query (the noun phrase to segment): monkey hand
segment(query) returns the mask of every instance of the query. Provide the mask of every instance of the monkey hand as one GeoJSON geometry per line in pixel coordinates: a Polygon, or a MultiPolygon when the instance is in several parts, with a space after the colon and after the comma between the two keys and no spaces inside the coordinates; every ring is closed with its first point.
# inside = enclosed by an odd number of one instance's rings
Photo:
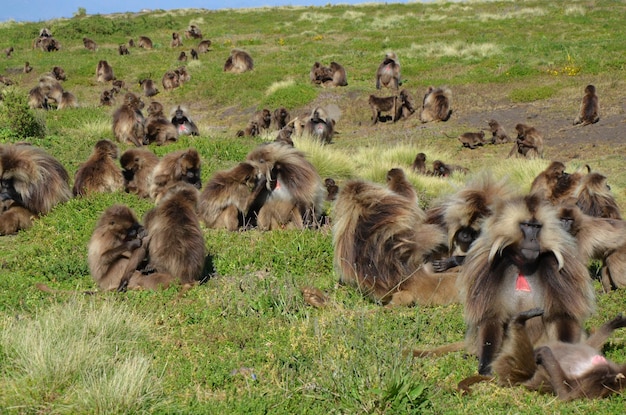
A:
{"type": "Polygon", "coordinates": [[[449,266],[447,259],[443,259],[441,260],[433,260],[432,263],[433,270],[438,273],[443,272],[444,272],[450,268],[450,264],[449,266]]]}
{"type": "Polygon", "coordinates": [[[140,238],[136,238],[131,240],[127,242],[127,247],[129,250],[133,250],[138,248],[142,246],[142,239],[140,238]]]}
{"type": "Polygon", "coordinates": [[[537,348],[534,353],[534,355],[535,361],[537,365],[541,365],[544,363],[546,354],[551,354],[550,348],[546,346],[542,346],[542,347],[537,348]]]}
{"type": "Polygon", "coordinates": [[[129,283],[129,279],[122,279],[117,289],[117,292],[126,292],[129,283]]]}

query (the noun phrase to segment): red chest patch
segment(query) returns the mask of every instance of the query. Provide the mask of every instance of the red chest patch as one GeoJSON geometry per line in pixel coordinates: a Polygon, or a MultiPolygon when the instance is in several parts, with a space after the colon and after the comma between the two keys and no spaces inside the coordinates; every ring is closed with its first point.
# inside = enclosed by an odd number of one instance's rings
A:
{"type": "Polygon", "coordinates": [[[532,290],[530,285],[524,275],[520,274],[518,274],[516,281],[515,291],[531,292],[532,290]]]}

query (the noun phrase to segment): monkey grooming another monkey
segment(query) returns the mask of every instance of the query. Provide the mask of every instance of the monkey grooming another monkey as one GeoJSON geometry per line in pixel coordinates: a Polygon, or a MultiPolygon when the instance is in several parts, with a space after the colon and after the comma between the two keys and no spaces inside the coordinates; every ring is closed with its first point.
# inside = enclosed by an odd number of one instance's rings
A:
{"type": "Polygon", "coordinates": [[[159,158],[151,151],[144,148],[132,148],[125,151],[120,158],[120,163],[124,180],[124,188],[127,193],[133,193],[142,198],[149,198],[149,188],[152,174],[154,169],[159,162],[159,158]]]}
{"type": "Polygon", "coordinates": [[[488,124],[492,133],[491,144],[502,144],[511,142],[512,140],[507,134],[503,127],[494,119],[488,120],[488,124]]]}
{"type": "Polygon", "coordinates": [[[509,154],[508,157],[523,157],[531,159],[536,158],[543,158],[543,149],[544,145],[543,141],[543,137],[535,128],[519,122],[515,128],[518,133],[515,145],[514,145],[509,154]]]}
{"type": "Polygon", "coordinates": [[[174,142],[178,140],[178,129],[167,119],[163,113],[163,106],[158,102],[152,101],[147,110],[148,116],[145,121],[145,136],[143,144],[147,145],[153,143],[160,146],[165,144],[174,142]]]}
{"type": "Polygon", "coordinates": [[[586,86],[584,90],[585,94],[582,100],[578,116],[576,118],[573,123],[575,125],[582,124],[583,126],[599,122],[599,107],[598,98],[596,94],[596,90],[595,86],[590,84],[586,86]]]}
{"type": "Polygon", "coordinates": [[[201,160],[197,150],[190,148],[172,152],[163,156],[153,171],[150,187],[150,196],[157,204],[164,191],[172,184],[181,181],[186,182],[192,185],[197,189],[202,188],[201,175],[201,160]]]}

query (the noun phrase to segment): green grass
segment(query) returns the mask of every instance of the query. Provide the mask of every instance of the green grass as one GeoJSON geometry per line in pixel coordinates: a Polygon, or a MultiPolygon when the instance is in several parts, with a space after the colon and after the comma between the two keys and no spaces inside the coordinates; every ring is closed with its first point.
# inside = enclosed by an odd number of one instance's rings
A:
{"type": "MultiPolygon", "coordinates": [[[[121,192],[70,200],[36,222],[31,230],[0,238],[0,413],[306,413],[310,414],[455,413],[623,413],[624,397],[564,404],[549,396],[481,383],[469,397],[456,393],[456,383],[476,372],[476,359],[457,353],[425,360],[402,357],[405,349],[440,345],[461,340],[465,331],[461,306],[385,309],[364,299],[355,289],[338,285],[332,262],[332,236],[329,228],[316,231],[231,232],[204,229],[207,249],[214,256],[218,276],[191,291],[135,292],[91,296],[41,293],[34,285],[42,282],[56,289],[80,292],[95,289],[86,264],[86,246],[99,214],[113,203],[126,203],[141,216],[152,204],[121,192]],[[329,306],[317,310],[303,302],[301,287],[316,286],[329,296],[329,306]]],[[[526,103],[540,111],[575,114],[584,84],[593,83],[602,91],[602,110],[619,116],[624,88],[623,38],[625,5],[607,0],[588,2],[480,2],[274,8],[214,11],[189,10],[83,17],[34,23],[0,22],[0,44],[16,48],[11,59],[0,59],[0,72],[15,81],[14,91],[24,97],[42,74],[59,64],[69,76],[63,87],[77,96],[82,108],[34,113],[45,122],[46,136],[25,138],[58,158],[72,175],[100,138],[111,138],[111,108],[98,107],[100,92],[109,87],[95,83],[95,68],[99,59],[106,59],[131,90],[139,93],[138,80],[148,76],[159,82],[164,72],[180,65],[175,58],[198,43],[183,38],[184,48],[170,49],[171,34],[195,23],[212,42],[211,51],[186,64],[193,79],[184,87],[155,96],[167,110],[181,103],[188,108],[199,126],[202,136],[181,139],[175,144],[154,149],[158,155],[192,146],[202,155],[202,179],[207,181],[215,171],[232,167],[259,143],[274,139],[274,133],[255,138],[235,137],[256,109],[286,106],[293,116],[305,116],[317,105],[335,104],[342,110],[333,144],[323,146],[302,137],[294,141],[324,177],[333,177],[340,183],[356,177],[383,183],[387,169],[410,166],[417,152],[471,168],[470,176],[457,175],[447,180],[407,173],[424,208],[463,185],[475,173],[488,169],[524,190],[550,160],[504,160],[510,146],[488,146],[472,151],[461,149],[455,135],[478,127],[453,123],[422,125],[416,118],[371,126],[368,94],[391,94],[374,89],[374,72],[387,50],[400,55],[403,82],[418,104],[427,85],[450,85],[455,113],[526,103]],[[347,68],[349,86],[337,90],[310,86],[307,74],[315,60],[328,65],[333,59],[347,68]],[[255,62],[255,70],[238,76],[222,72],[223,63],[234,46],[249,51],[255,62]],[[32,41],[43,26],[50,28],[63,49],[48,54],[31,48],[32,41]],[[130,56],[118,56],[117,46],[141,35],[150,36],[156,46],[151,52],[132,47],[130,56]],[[89,36],[100,45],[96,53],[83,49],[82,36],[89,36]],[[35,69],[30,75],[17,71],[27,59],[35,69]]],[[[589,145],[573,144],[559,154],[571,170],[588,163],[608,176],[620,206],[626,206],[626,176],[623,153],[591,135],[589,145]]],[[[597,311],[587,326],[593,327],[624,310],[625,292],[599,293],[597,311]]],[[[617,331],[605,351],[612,360],[626,362],[626,333],[617,331]]],[[[0,115],[0,144],[25,140],[9,117],[0,115]]]]}

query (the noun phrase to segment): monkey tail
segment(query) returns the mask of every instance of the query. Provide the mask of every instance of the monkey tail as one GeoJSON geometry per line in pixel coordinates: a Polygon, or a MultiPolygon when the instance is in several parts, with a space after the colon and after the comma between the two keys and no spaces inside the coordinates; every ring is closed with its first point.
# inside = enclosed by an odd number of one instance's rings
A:
{"type": "Polygon", "coordinates": [[[471,394],[471,386],[477,383],[489,381],[490,382],[494,380],[495,378],[491,376],[478,375],[474,375],[464,379],[458,384],[457,389],[462,394],[471,394]]]}
{"type": "MultiPolygon", "coordinates": [[[[453,352],[460,351],[465,349],[465,342],[463,341],[453,343],[449,344],[432,349],[428,350],[424,350],[414,349],[410,352],[413,355],[411,356],[420,358],[425,357],[434,357],[439,356],[453,352]]],[[[405,355],[409,354],[409,352],[405,351],[405,355]]]]}
{"type": "MultiPolygon", "coordinates": [[[[45,284],[41,283],[38,283],[34,285],[38,289],[44,292],[52,294],[61,294],[65,295],[72,294],[72,295],[77,293],[75,291],[65,290],[56,290],[51,288],[45,284]]],[[[94,295],[98,292],[94,291],[83,291],[82,294],[87,295],[94,295]]]]}

